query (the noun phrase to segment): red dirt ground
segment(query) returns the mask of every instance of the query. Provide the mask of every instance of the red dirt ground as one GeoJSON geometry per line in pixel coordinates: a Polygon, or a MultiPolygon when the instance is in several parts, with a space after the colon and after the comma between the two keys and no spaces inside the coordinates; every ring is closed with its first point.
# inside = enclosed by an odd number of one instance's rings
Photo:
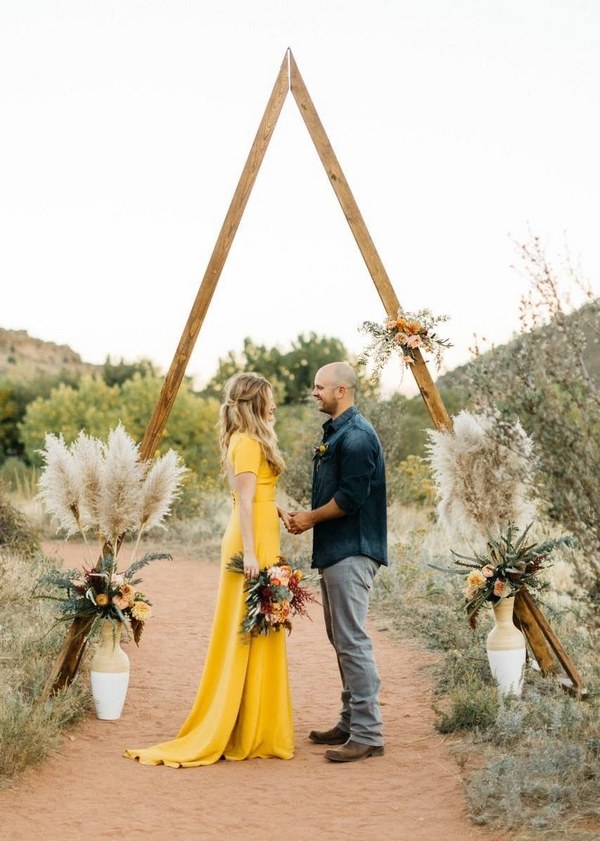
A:
{"type": "MultiPolygon", "coordinates": [[[[154,603],[154,615],[147,625],[138,650],[132,643],[125,646],[131,661],[130,688],[121,720],[113,722],[99,721],[93,713],[64,740],[58,752],[42,765],[31,769],[0,797],[0,837],[17,841],[73,841],[115,839],[154,841],[236,840],[333,841],[498,841],[502,836],[473,826],[469,821],[458,768],[440,734],[434,730],[428,679],[418,669],[426,656],[417,646],[396,643],[384,632],[371,629],[382,685],[386,755],[347,765],[332,764],[323,759],[324,749],[309,742],[305,736],[312,727],[326,728],[335,723],[340,693],[335,658],[326,638],[319,605],[310,610],[314,622],[298,618],[288,642],[296,734],[296,755],[292,761],[255,760],[188,769],[142,766],[121,756],[125,746],[140,747],[173,737],[186,716],[195,694],[210,628],[218,578],[217,564],[180,554],[173,563],[156,562],[144,570],[144,588],[154,603]]],[[[76,544],[56,544],[46,550],[62,557],[68,566],[81,565],[81,550],[76,544]]]]}

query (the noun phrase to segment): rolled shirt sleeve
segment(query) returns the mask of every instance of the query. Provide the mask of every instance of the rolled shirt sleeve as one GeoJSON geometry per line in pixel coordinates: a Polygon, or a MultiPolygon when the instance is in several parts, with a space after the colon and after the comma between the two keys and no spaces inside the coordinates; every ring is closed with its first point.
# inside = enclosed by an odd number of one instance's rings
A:
{"type": "Polygon", "coordinates": [[[340,479],[338,487],[333,496],[336,503],[343,511],[351,514],[356,512],[364,503],[370,493],[371,487],[371,482],[377,467],[378,448],[377,443],[367,431],[356,427],[346,435],[343,441],[340,454],[340,479]]]}

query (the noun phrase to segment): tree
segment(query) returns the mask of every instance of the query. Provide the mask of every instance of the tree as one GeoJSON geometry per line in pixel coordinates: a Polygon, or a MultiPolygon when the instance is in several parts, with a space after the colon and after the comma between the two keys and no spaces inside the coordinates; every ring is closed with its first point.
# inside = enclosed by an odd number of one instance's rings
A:
{"type": "Polygon", "coordinates": [[[284,352],[275,347],[268,348],[264,345],[257,345],[249,338],[244,339],[243,348],[239,355],[232,351],[219,360],[217,372],[211,380],[203,393],[220,399],[224,383],[230,377],[239,371],[257,371],[272,382],[276,401],[285,405],[293,404],[305,400],[312,390],[314,374],[321,366],[330,362],[348,358],[348,354],[342,342],[338,339],[324,336],[320,337],[313,332],[307,335],[301,334],[292,343],[291,350],[284,352]]]}
{"type": "Polygon", "coordinates": [[[110,356],[107,355],[106,359],[102,367],[102,377],[108,386],[117,385],[122,385],[125,381],[133,378],[135,374],[157,376],[157,372],[153,363],[147,359],[143,359],[137,362],[131,363],[126,363],[122,356],[118,363],[113,363],[110,356]]]}

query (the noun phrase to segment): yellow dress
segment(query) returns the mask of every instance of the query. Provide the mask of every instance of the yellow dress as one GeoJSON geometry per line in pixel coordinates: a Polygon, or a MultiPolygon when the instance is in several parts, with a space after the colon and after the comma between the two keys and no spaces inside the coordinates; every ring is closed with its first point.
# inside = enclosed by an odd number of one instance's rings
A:
{"type": "MultiPolygon", "coordinates": [[[[286,638],[284,630],[246,639],[239,632],[245,609],[243,575],[227,570],[226,565],[233,554],[242,550],[239,506],[234,492],[232,513],[222,541],[220,583],[210,641],[200,685],[192,710],[174,740],[143,749],[127,749],[124,756],[138,759],[142,764],[187,767],[212,764],[221,758],[239,760],[260,757],[293,758],[294,737],[287,665],[286,638]]],[[[228,459],[235,475],[250,471],[257,476],[253,515],[256,554],[261,568],[275,564],[279,551],[279,523],[275,499],[277,478],[268,466],[259,442],[244,433],[234,433],[229,444],[228,459]]]]}

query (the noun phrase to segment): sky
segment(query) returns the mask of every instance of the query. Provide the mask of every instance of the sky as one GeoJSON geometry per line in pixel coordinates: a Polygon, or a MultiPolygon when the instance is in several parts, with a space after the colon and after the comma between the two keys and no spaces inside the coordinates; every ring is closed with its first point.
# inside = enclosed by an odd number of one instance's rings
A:
{"type": "MultiPolygon", "coordinates": [[[[71,346],[87,362],[148,359],[167,372],[286,50],[290,47],[402,306],[411,312],[425,307],[450,319],[439,332],[454,344],[445,354],[446,370],[469,360],[474,335],[501,344],[518,331],[518,306],[528,284],[515,268],[516,244],[536,233],[557,261],[568,248],[597,295],[600,291],[600,4],[595,0],[109,0],[0,0],[0,328],[28,330],[30,336],[71,346]]],[[[241,347],[244,337],[286,350],[299,333],[339,337],[353,354],[367,344],[359,324],[384,319],[383,307],[291,95],[284,106],[187,370],[200,386],[215,373],[218,358],[241,347]]],[[[414,382],[397,361],[384,373],[384,389],[414,393],[414,382]]]]}

